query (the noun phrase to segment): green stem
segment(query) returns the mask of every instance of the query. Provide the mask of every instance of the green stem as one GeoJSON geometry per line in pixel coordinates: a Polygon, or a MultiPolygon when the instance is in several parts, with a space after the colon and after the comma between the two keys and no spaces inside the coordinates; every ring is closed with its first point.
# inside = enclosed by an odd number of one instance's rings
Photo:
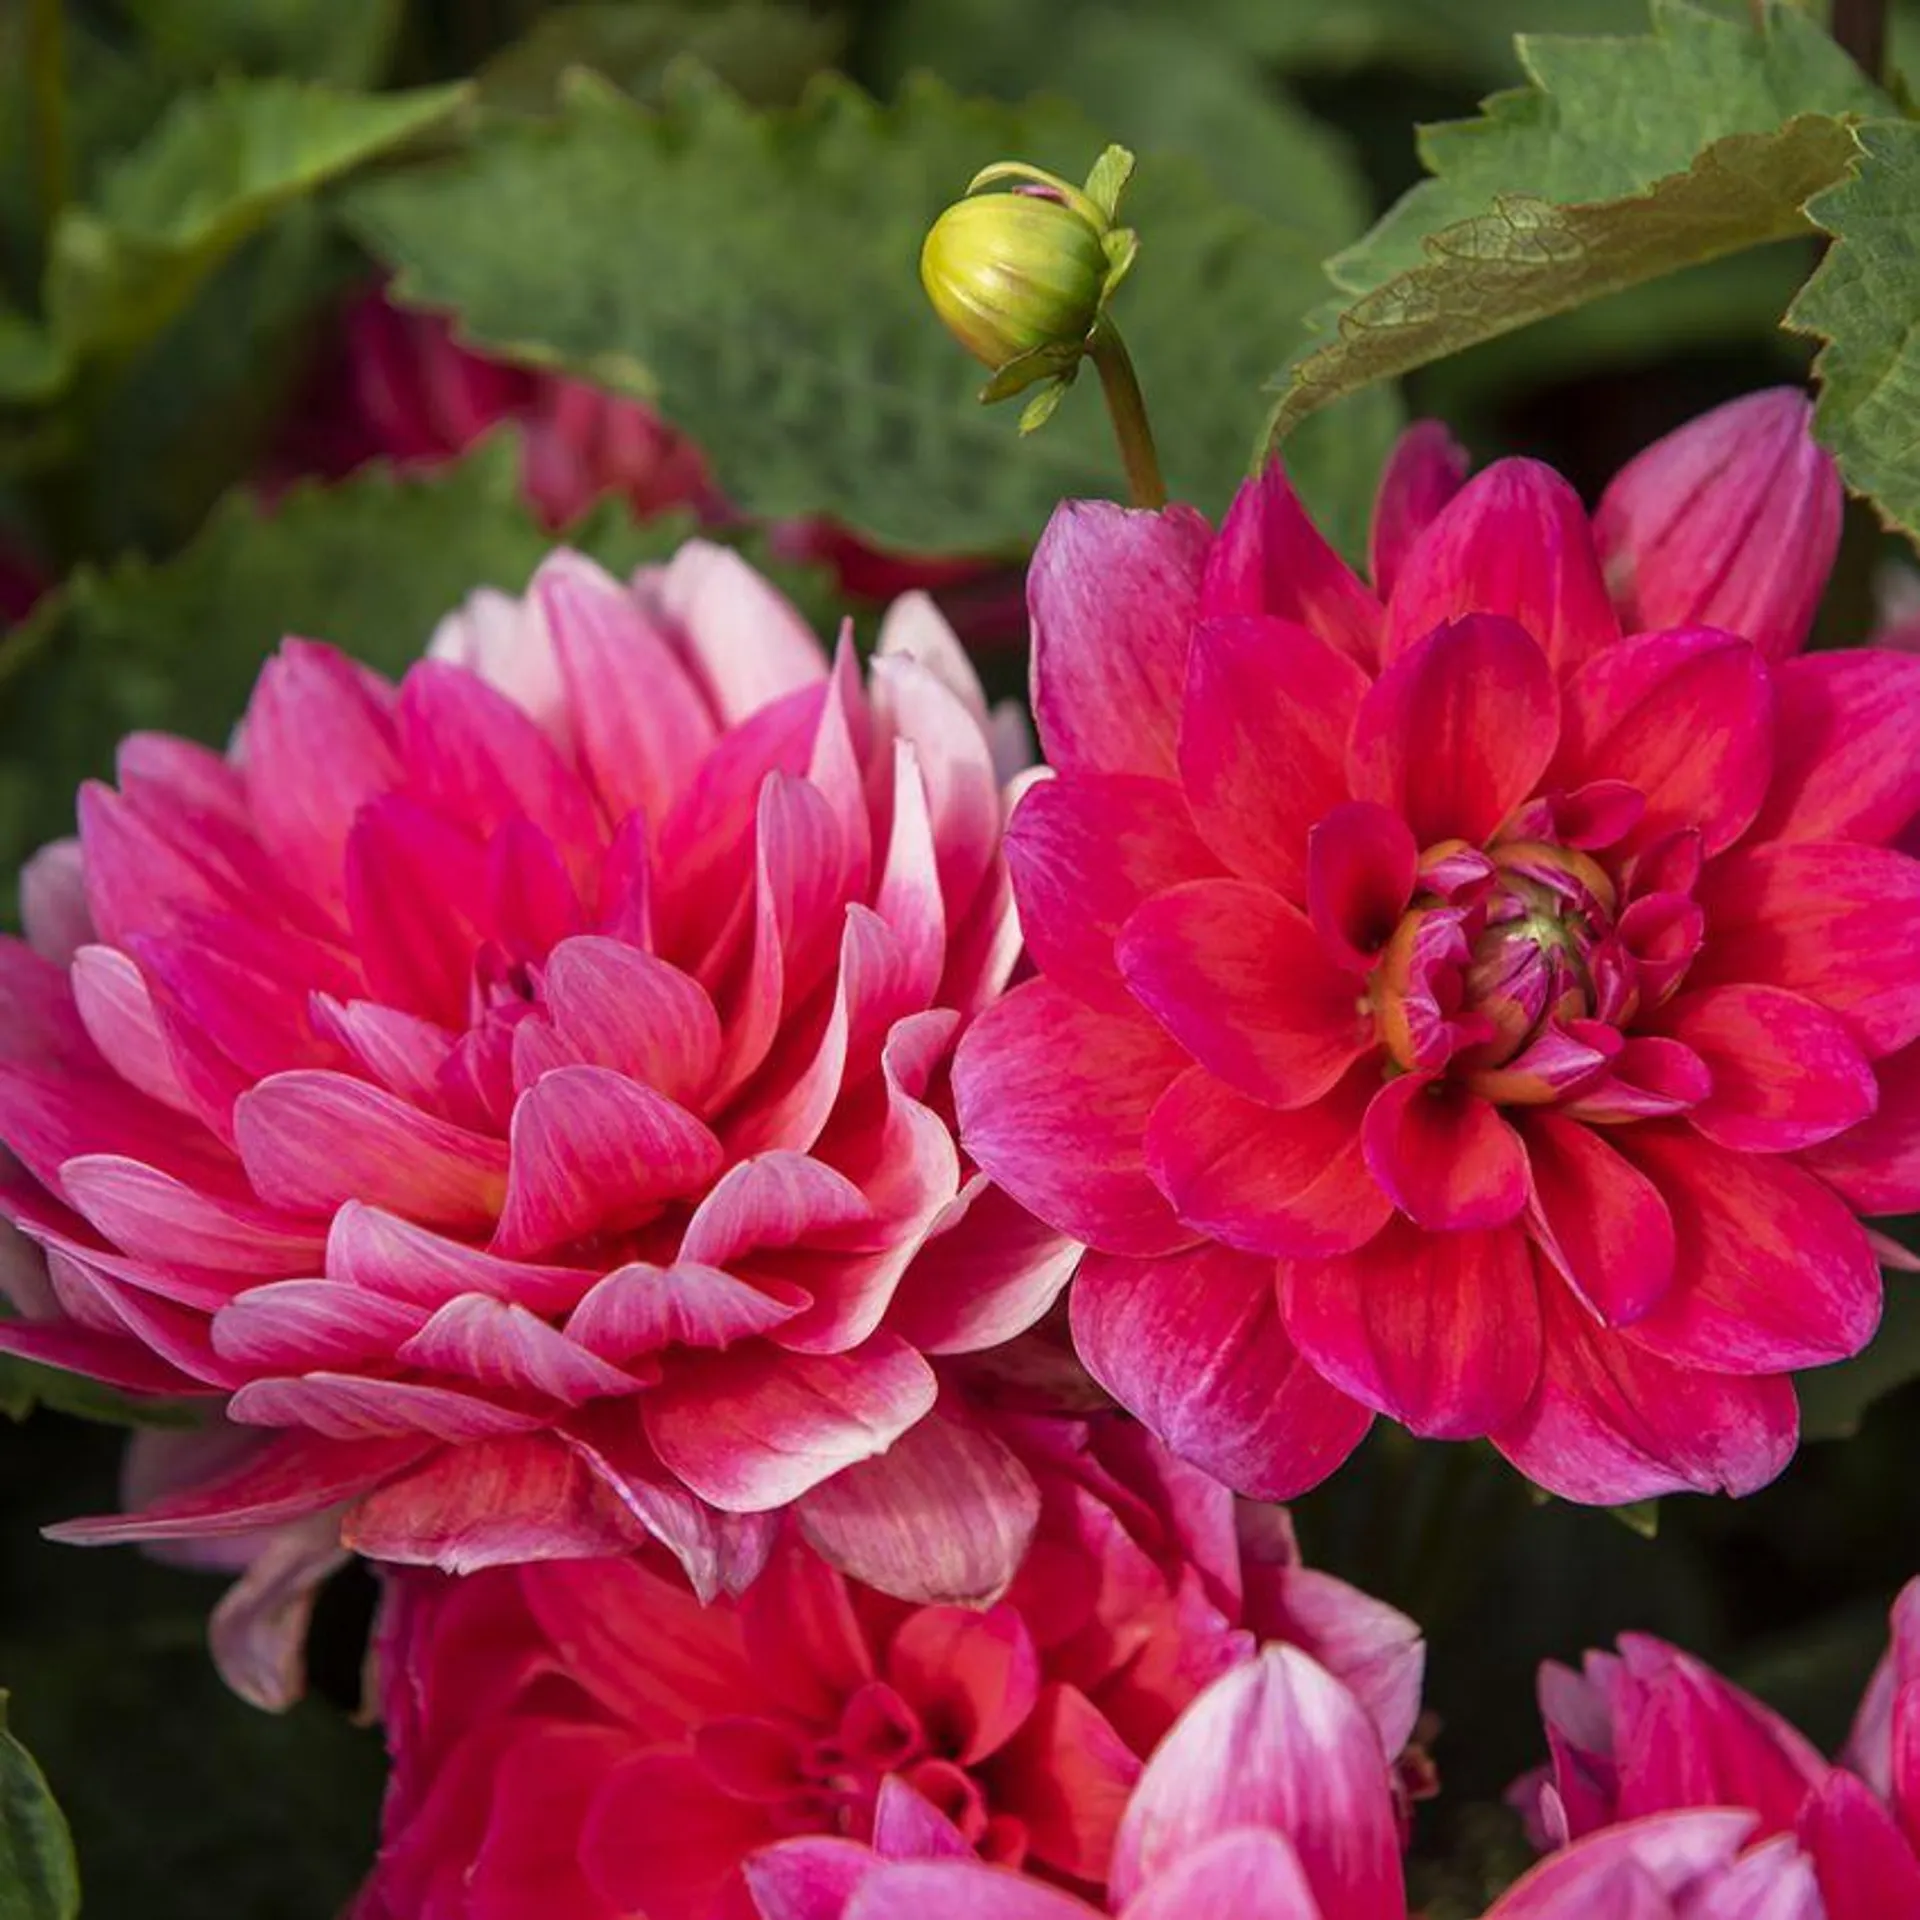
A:
{"type": "Polygon", "coordinates": [[[1102,317],[1093,331],[1089,352],[1099,374],[1135,505],[1156,510],[1166,505],[1168,497],[1140,387],[1125,346],[1110,321],[1102,317]]]}
{"type": "Polygon", "coordinates": [[[43,234],[49,244],[57,217],[70,196],[70,173],[66,121],[66,87],[63,0],[30,0],[27,25],[29,82],[32,106],[36,183],[43,234]]]}

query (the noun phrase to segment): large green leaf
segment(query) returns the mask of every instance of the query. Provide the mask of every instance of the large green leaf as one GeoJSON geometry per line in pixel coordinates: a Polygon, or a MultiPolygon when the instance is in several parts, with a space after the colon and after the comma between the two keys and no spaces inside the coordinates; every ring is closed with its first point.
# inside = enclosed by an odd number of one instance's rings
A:
{"type": "MultiPolygon", "coordinates": [[[[1102,133],[1064,103],[1015,108],[962,100],[934,80],[913,81],[886,107],[841,80],[822,81],[795,110],[756,114],[713,81],[687,74],[651,114],[602,85],[576,85],[559,121],[491,128],[462,156],[356,187],[348,213],[371,246],[399,268],[402,297],[457,310],[468,333],[495,348],[651,398],[706,449],[723,490],[746,511],[771,518],[823,511],[896,548],[926,552],[1020,551],[1062,496],[1117,493],[1120,471],[1092,378],[1084,379],[1046,431],[1018,444],[1013,410],[976,406],[980,374],[932,319],[915,268],[926,226],[983,163],[1012,155],[1078,176],[1102,145],[1102,133]]],[[[1290,327],[1322,291],[1315,240],[1230,202],[1196,165],[1169,158],[1145,166],[1124,210],[1143,247],[1115,313],[1139,365],[1173,493],[1217,511],[1243,473],[1254,427],[1260,341],[1290,327]]]]}
{"type": "MultiPolygon", "coordinates": [[[[0,658],[0,873],[7,873],[38,843],[70,828],[74,785],[110,768],[114,744],[129,731],[155,727],[218,742],[239,716],[257,669],[284,634],[332,640],[383,670],[397,673],[420,654],[435,622],[479,585],[518,590],[553,542],[520,505],[517,446],[503,435],[439,476],[404,480],[376,471],[336,486],[298,489],[267,511],[240,494],[226,501],[188,548],[162,565],[129,558],[105,569],[81,568],[10,637],[0,658]]],[[[674,524],[638,525],[611,503],[569,532],[570,541],[616,569],[627,569],[681,535],[674,524]]]]}
{"type": "Polygon", "coordinates": [[[206,78],[230,71],[292,75],[348,88],[376,84],[386,72],[404,12],[403,0],[122,0],[123,10],[142,33],[148,55],[176,73],[206,78]]]}
{"type": "Polygon", "coordinates": [[[124,350],[155,333],[184,306],[208,274],[287,205],[444,120],[465,95],[457,86],[378,96],[350,95],[282,79],[227,82],[179,97],[146,139],[107,169],[94,200],[64,208],[54,232],[44,288],[47,323],[61,348],[74,359],[124,350]]]}
{"type": "Polygon", "coordinates": [[[67,1824],[36,1761],[6,1727],[6,1695],[0,1692],[0,1920],[73,1920],[80,1910],[80,1886],[76,1859],[67,1824]]]}
{"type": "Polygon", "coordinates": [[[1815,424],[1818,437],[1832,449],[1850,486],[1869,497],[1889,523],[1920,539],[1920,124],[1888,122],[1860,129],[1862,156],[1852,177],[1815,199],[1807,211],[1836,242],[1788,315],[1789,326],[1825,338],[1816,366],[1822,384],[1815,424]]]}
{"type": "Polygon", "coordinates": [[[1481,119],[1425,129],[1421,154],[1435,177],[1410,191],[1365,239],[1329,264],[1346,298],[1319,316],[1320,335],[1280,378],[1275,434],[1339,395],[1672,271],[1811,230],[1802,208],[1809,196],[1841,177],[1857,150],[1852,126],[1888,104],[1812,21],[1791,7],[1770,6],[1763,25],[1675,0],[1654,0],[1654,33],[1634,38],[1522,38],[1519,51],[1534,85],[1494,96],[1481,119]]]}

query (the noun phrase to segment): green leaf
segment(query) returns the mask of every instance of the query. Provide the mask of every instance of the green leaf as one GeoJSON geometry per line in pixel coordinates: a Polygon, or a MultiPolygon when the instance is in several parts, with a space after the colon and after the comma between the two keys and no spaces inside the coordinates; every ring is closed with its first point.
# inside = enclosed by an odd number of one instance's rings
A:
{"type": "Polygon", "coordinates": [[[286,74],[348,88],[377,84],[388,68],[404,12],[402,0],[122,0],[122,9],[140,31],[150,55],[173,72],[199,78],[234,71],[256,74],[286,74]]]}
{"type": "Polygon", "coordinates": [[[66,358],[59,345],[39,324],[0,303],[0,405],[24,404],[42,400],[57,392],[67,374],[66,358]]]}
{"type": "Polygon", "coordinates": [[[155,332],[183,307],[210,272],[284,208],[318,188],[443,121],[466,95],[462,87],[444,87],[380,96],[357,96],[276,79],[229,82],[179,98],[144,142],[109,168],[92,203],[65,208],[53,234],[45,292],[47,321],[63,347],[76,356],[123,351],[155,332]]]}
{"type": "MultiPolygon", "coordinates": [[[[756,114],[715,83],[684,75],[655,116],[601,86],[575,85],[559,121],[491,128],[462,156],[360,186],[348,213],[371,246],[401,269],[402,296],[459,311],[467,330],[495,349],[655,400],[710,456],[720,488],[745,512],[771,518],[826,511],[879,543],[922,553],[1021,551],[1062,496],[1117,493],[1120,468],[1094,382],[1081,381],[1045,434],[1019,446],[1016,423],[975,405],[979,376],[927,310],[913,268],[928,224],[983,164],[1011,156],[1078,178],[1106,143],[1092,125],[1056,101],[1016,109],[960,100],[939,82],[918,80],[884,108],[841,80],[823,80],[794,111],[756,114]]],[[[1260,338],[1296,319],[1321,291],[1315,241],[1227,201],[1196,166],[1169,158],[1143,167],[1127,202],[1142,254],[1114,309],[1143,381],[1171,491],[1217,512],[1245,470],[1260,338]]]]}
{"type": "Polygon", "coordinates": [[[80,1887],[77,1863],[67,1824],[36,1761],[6,1727],[6,1694],[0,1691],[0,1920],[74,1920],[80,1909],[80,1887]]]}
{"type": "Polygon", "coordinates": [[[1814,22],[1790,7],[1770,6],[1764,27],[1675,0],[1655,0],[1653,34],[1631,39],[1522,38],[1518,48],[1534,86],[1493,96],[1481,119],[1425,129],[1421,155],[1435,177],[1410,191],[1365,239],[1328,266],[1347,298],[1316,317],[1317,336],[1275,383],[1283,388],[1272,425],[1276,437],[1338,395],[1679,269],[1811,230],[1802,204],[1841,176],[1857,149],[1851,126],[1888,105],[1814,22]]]}
{"type": "Polygon", "coordinates": [[[1807,212],[1836,241],[1786,318],[1788,327],[1825,339],[1815,369],[1822,385],[1815,418],[1815,434],[1832,450],[1850,487],[1872,501],[1886,522],[1920,538],[1920,262],[1920,124],[1888,122],[1859,129],[1861,156],[1852,177],[1812,200],[1807,212]]]}
{"type": "Polygon", "coordinates": [[[1920,1281],[1909,1275],[1888,1274],[1882,1320],[1871,1346],[1853,1359],[1802,1373],[1796,1377],[1803,1437],[1810,1440],[1849,1438],[1857,1433],[1870,1406],[1887,1394],[1920,1376],[1920,1281]]]}
{"type": "Polygon", "coordinates": [[[495,111],[546,114],[558,106],[563,76],[574,67],[590,68],[638,100],[656,100],[669,65],[679,55],[696,58],[754,103],[777,104],[796,98],[808,76],[833,62],[842,36],[836,24],[795,5],[770,4],[768,0],[640,0],[640,4],[583,4],[557,7],[540,15],[524,38],[494,57],[478,76],[483,103],[495,111]]]}

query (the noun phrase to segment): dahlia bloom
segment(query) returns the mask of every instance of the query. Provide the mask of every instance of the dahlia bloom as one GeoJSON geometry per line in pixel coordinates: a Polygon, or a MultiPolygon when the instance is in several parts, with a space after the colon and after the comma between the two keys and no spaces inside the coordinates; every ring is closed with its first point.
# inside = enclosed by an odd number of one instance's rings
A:
{"type": "MultiPolygon", "coordinates": [[[[1555,1848],[1651,1815],[1708,1807],[1741,1809],[1753,1820],[1748,1842],[1780,1883],[1797,1887],[1797,1905],[1778,1892],[1780,1914],[1799,1920],[1884,1920],[1920,1911],[1920,1579],[1905,1588],[1893,1608],[1891,1644],[1867,1690],[1842,1759],[1831,1764],[1786,1721],[1685,1653],[1648,1636],[1623,1636],[1617,1654],[1591,1653],[1578,1673],[1552,1662],[1541,1669],[1540,1702],[1551,1755],[1551,1766],[1519,1783],[1514,1792],[1538,1845],[1555,1848]]],[[[1772,1884],[1754,1867],[1755,1884],[1772,1884]]]]}
{"type": "Polygon", "coordinates": [[[836,1854],[883,1842],[899,1792],[951,1837],[954,1850],[1098,1893],[1108,1875],[1116,1823],[1148,1755],[1209,1681],[1252,1660],[1260,1638],[1306,1644],[1347,1682],[1339,1695],[1366,1735],[1351,1763],[1381,1781],[1384,1856],[1398,1875],[1391,1765],[1417,1714],[1422,1653],[1416,1627],[1393,1610],[1299,1564],[1280,1514],[1236,1512],[1224,1489],[1164,1453],[1133,1423],[1105,1415],[1089,1423],[1014,1419],[1002,1429],[1044,1492],[1040,1530],[1006,1598],[986,1611],[908,1606],[848,1580],[790,1537],[746,1596],[704,1606],[640,1558],[494,1568],[459,1581],[412,1571],[390,1575],[376,1661],[394,1764],[381,1857],[355,1920],[606,1920],[638,1910],[657,1920],[747,1913],[742,1875],[763,1849],[807,1834],[836,1854]]]}
{"type": "Polygon", "coordinates": [[[138,1391],[213,1396],[235,1423],[280,1432],[237,1470],[134,1515],[65,1529],[88,1540],[243,1532],[345,1505],[341,1538],[370,1556],[454,1567],[667,1543],[703,1591],[749,1580],[772,1543],[775,1510],[799,1502],[813,1536],[880,1578],[978,1596],[1005,1584],[1036,1497],[1005,1449],[965,1420],[936,1412],[935,1356],[996,1345],[1043,1313],[1065,1278],[1071,1251],[964,1167],[938,1104],[955,1033],[999,991],[1018,948],[998,846],[1003,802],[978,683],[930,605],[904,601],[890,617],[866,685],[845,642],[831,664],[790,607],[731,553],[696,543],[625,588],[573,554],[553,556],[522,601],[478,594],[396,688],[322,646],[292,640],[264,670],[230,755],[151,735],[124,743],[119,785],[82,791],[79,839],[37,855],[22,883],[30,945],[0,942],[0,1136],[27,1172],[0,1187],[0,1211],[45,1248],[57,1314],[0,1325],[0,1346],[138,1391]]]}
{"type": "Polygon", "coordinates": [[[1090,1246],[1071,1291],[1073,1336],[1090,1372],[1176,1449],[1248,1494],[1288,1497],[1343,1460],[1377,1412],[1435,1438],[1486,1436],[1537,1484],[1576,1501],[1618,1502],[1685,1488],[1749,1491],[1780,1471],[1797,1438],[1792,1372],[1858,1352],[1876,1329],[1881,1289],[1873,1242],[1855,1217],[1920,1207],[1920,863],[1890,845],[1920,807],[1920,659],[1875,650],[1796,657],[1837,540],[1839,485],[1794,392],[1740,400],[1648,449],[1612,483],[1591,521],[1563,479],[1531,460],[1503,460],[1471,479],[1444,433],[1416,428],[1383,479],[1367,587],[1319,539],[1277,468],[1245,487],[1217,537],[1197,514],[1071,503],[1055,516],[1031,572],[1036,716],[1056,777],[1024,796],[1007,842],[1024,932],[1039,972],[973,1027],[954,1071],[963,1141],[984,1169],[1042,1218],[1090,1246]]]}

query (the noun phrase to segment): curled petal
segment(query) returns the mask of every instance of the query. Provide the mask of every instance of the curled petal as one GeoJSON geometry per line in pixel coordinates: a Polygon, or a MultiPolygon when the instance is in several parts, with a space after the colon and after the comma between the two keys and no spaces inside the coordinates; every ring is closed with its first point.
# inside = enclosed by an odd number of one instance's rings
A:
{"type": "Polygon", "coordinates": [[[1522,1138],[1493,1104],[1448,1082],[1408,1073],[1382,1087],[1368,1105],[1362,1135],[1367,1166],[1384,1191],[1417,1224],[1439,1233],[1500,1227],[1520,1214],[1527,1199],[1527,1158],[1522,1138]]]}

